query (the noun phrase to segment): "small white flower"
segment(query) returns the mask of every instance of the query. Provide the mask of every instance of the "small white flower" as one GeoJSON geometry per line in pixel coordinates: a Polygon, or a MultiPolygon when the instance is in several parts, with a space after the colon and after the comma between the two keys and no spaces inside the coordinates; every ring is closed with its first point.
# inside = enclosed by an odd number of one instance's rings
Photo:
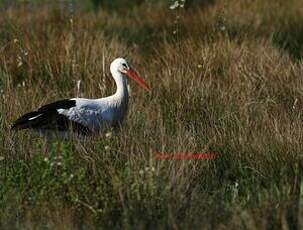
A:
{"type": "Polygon", "coordinates": [[[179,7],[179,3],[180,2],[176,1],[169,7],[172,11],[173,10],[179,7]]]}
{"type": "Polygon", "coordinates": [[[3,161],[5,158],[2,156],[0,156],[0,161],[3,161]]]}
{"type": "Polygon", "coordinates": [[[18,55],[16,62],[17,60],[17,67],[19,67],[23,65],[22,58],[19,56],[18,55]]]}
{"type": "Polygon", "coordinates": [[[106,138],[111,138],[112,136],[112,132],[107,132],[105,135],[106,138]]]}
{"type": "Polygon", "coordinates": [[[149,171],[149,167],[145,167],[145,171],[149,171]]]}
{"type": "Polygon", "coordinates": [[[139,172],[140,175],[143,175],[144,173],[143,169],[142,171],[141,169],[139,172]]]}
{"type": "Polygon", "coordinates": [[[152,166],[151,171],[154,172],[155,170],[154,166],[153,168],[152,166]]]}
{"type": "Polygon", "coordinates": [[[110,149],[110,146],[106,145],[105,148],[106,151],[110,149]]]}

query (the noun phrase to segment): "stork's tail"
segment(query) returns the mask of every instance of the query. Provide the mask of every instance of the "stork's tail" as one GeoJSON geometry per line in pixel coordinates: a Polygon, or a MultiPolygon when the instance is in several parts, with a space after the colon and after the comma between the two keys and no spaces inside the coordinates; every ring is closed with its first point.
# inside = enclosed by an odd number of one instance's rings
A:
{"type": "Polygon", "coordinates": [[[11,130],[15,130],[16,131],[29,128],[34,128],[39,124],[40,126],[42,122],[43,123],[47,122],[46,116],[45,116],[46,114],[40,111],[35,111],[33,112],[32,112],[25,114],[16,120],[11,127],[11,130]]]}

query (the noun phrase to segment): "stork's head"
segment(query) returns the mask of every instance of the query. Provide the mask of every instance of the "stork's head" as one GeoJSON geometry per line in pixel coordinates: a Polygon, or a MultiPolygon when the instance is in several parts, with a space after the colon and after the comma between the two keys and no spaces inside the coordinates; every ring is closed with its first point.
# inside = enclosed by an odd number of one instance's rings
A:
{"type": "Polygon", "coordinates": [[[112,74],[114,75],[114,73],[118,72],[122,73],[123,76],[126,76],[132,79],[133,80],[146,91],[150,91],[150,89],[148,86],[141,77],[139,77],[133,69],[132,69],[124,58],[116,58],[111,64],[110,69],[112,74]]]}

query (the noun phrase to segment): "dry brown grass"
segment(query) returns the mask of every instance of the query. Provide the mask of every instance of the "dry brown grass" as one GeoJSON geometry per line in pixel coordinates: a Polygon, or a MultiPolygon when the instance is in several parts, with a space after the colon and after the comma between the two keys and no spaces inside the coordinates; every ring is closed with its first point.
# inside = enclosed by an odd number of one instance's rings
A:
{"type": "MultiPolygon", "coordinates": [[[[24,225],[30,228],[55,228],[70,229],[99,226],[121,228],[193,228],[202,227],[211,229],[242,228],[258,229],[295,227],[296,223],[302,221],[302,208],[300,190],[302,167],[302,78],[303,74],[302,55],[303,29],[300,22],[303,18],[301,1],[258,1],[218,1],[203,8],[178,11],[170,11],[166,8],[143,5],[125,12],[122,16],[106,10],[94,14],[90,12],[76,12],[71,23],[67,15],[60,15],[58,11],[51,9],[40,9],[29,14],[20,9],[6,12],[0,16],[1,27],[0,32],[0,85],[2,102],[0,106],[1,124],[1,164],[0,212],[2,228],[14,225],[18,228],[24,225]],[[51,167],[40,157],[44,145],[35,134],[28,132],[12,133],[9,129],[10,123],[21,114],[53,100],[77,96],[77,81],[81,80],[81,96],[94,98],[108,95],[114,92],[114,85],[108,71],[110,61],[119,56],[125,56],[152,87],[152,93],[148,96],[130,82],[132,90],[128,119],[121,131],[108,138],[104,135],[96,136],[84,145],[80,143],[55,143],[52,150],[53,156],[63,155],[62,166],[51,167]],[[210,151],[219,153],[215,161],[156,161],[155,154],[163,152],[172,153],[187,152],[200,153],[210,151]],[[71,174],[75,175],[74,179],[65,179],[71,174]],[[176,15],[181,18],[175,23],[176,15]]],[[[56,163],[56,159],[50,157],[50,161],[56,163]]]]}

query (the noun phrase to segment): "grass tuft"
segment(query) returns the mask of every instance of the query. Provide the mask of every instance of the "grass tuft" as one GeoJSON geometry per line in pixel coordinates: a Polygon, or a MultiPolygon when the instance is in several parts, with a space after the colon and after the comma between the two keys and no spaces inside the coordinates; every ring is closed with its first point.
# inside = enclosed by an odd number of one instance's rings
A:
{"type": "Polygon", "coordinates": [[[13,8],[2,12],[0,18],[0,128],[0,228],[42,228],[69,229],[106,227],[111,228],[180,228],[235,229],[241,228],[258,229],[286,228],[297,229],[302,225],[302,93],[302,2],[297,0],[286,1],[232,1],[207,1],[201,5],[196,1],[189,2],[184,9],[170,10],[168,5],[143,2],[120,13],[105,7],[93,12],[76,9],[72,16],[52,6],[33,7],[30,12],[25,7],[13,8]],[[131,92],[129,112],[127,120],[119,132],[97,135],[84,144],[75,140],[53,142],[45,155],[45,144],[35,133],[27,132],[12,133],[9,126],[18,116],[51,101],[76,96],[95,98],[108,96],[116,90],[109,72],[110,61],[119,56],[125,56],[151,86],[153,92],[147,96],[130,81],[131,92]],[[218,154],[215,160],[158,160],[154,157],[159,153],[203,153],[212,152],[218,154]]]}

